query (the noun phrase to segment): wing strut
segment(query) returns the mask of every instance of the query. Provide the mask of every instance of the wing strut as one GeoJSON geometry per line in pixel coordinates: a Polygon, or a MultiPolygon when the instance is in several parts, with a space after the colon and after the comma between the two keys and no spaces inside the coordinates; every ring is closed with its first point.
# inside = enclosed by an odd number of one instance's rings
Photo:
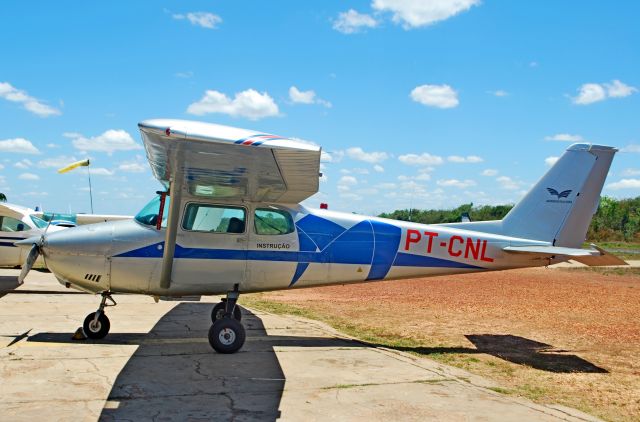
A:
{"type": "MultiPolygon", "coordinates": [[[[177,231],[179,223],[181,200],[183,184],[184,178],[179,164],[175,169],[171,179],[169,193],[171,198],[167,223],[167,227],[160,280],[160,288],[168,289],[171,283],[172,269],[173,264],[177,231]]],[[[178,153],[178,158],[177,162],[180,163],[182,154],[178,153]]]]}

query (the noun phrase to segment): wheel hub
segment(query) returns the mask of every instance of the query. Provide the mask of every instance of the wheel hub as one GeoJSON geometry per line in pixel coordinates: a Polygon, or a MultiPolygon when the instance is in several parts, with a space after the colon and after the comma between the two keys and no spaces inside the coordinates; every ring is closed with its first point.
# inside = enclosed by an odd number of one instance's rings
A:
{"type": "Polygon", "coordinates": [[[235,331],[229,328],[225,328],[219,332],[219,341],[224,345],[230,345],[234,343],[236,338],[236,336],[235,331]]]}
{"type": "Polygon", "coordinates": [[[100,321],[93,321],[89,324],[89,329],[90,327],[91,331],[96,332],[100,331],[101,327],[101,325],[100,321]]]}

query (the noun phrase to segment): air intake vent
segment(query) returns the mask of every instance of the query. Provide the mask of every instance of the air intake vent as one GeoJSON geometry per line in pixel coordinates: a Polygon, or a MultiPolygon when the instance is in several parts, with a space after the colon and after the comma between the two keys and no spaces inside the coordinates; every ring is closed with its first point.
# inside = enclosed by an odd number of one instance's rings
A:
{"type": "Polygon", "coordinates": [[[89,273],[85,275],[84,279],[87,280],[97,282],[99,282],[101,278],[101,275],[93,274],[89,274],[89,273]]]}

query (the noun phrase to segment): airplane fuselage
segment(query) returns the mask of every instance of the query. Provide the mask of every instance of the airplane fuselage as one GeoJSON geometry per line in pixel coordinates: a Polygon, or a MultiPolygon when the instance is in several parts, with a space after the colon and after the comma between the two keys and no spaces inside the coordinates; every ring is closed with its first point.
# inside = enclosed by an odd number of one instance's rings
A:
{"type": "Polygon", "coordinates": [[[171,282],[168,288],[161,288],[159,283],[164,249],[165,229],[133,220],[110,222],[69,229],[60,236],[55,233],[48,235],[43,250],[47,265],[61,283],[91,292],[105,291],[166,296],[223,294],[237,284],[241,293],[325,285],[453,274],[547,265],[550,261],[505,253],[502,249],[508,246],[549,245],[548,243],[437,225],[429,225],[306,208],[299,205],[288,206],[250,203],[224,204],[195,200],[184,203],[231,208],[238,215],[244,215],[244,228],[228,232],[201,230],[186,223],[188,211],[183,211],[183,218],[177,233],[171,282]],[[292,227],[281,232],[260,233],[260,216],[266,213],[271,216],[290,215],[292,227]]]}

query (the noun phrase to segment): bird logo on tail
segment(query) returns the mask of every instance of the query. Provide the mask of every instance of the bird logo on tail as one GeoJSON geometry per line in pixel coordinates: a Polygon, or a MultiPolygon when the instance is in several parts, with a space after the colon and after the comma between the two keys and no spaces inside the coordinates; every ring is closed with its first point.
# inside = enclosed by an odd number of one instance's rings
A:
{"type": "Polygon", "coordinates": [[[551,188],[547,188],[547,190],[549,193],[549,194],[553,196],[557,196],[558,199],[564,198],[568,198],[568,197],[572,191],[573,190],[566,190],[559,192],[555,189],[551,188]]]}

